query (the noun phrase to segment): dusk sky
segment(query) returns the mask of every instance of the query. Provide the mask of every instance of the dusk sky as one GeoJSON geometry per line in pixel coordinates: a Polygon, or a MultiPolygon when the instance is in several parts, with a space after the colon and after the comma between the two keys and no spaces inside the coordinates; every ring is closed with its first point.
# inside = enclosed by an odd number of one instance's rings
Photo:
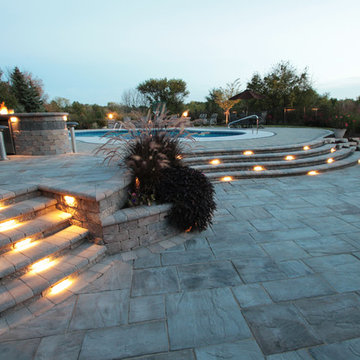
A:
{"type": "Polygon", "coordinates": [[[180,78],[187,82],[190,94],[186,100],[203,101],[211,88],[224,86],[240,77],[243,90],[255,71],[263,75],[281,60],[288,61],[300,71],[307,67],[317,91],[339,98],[355,98],[360,96],[360,25],[359,21],[360,0],[184,0],[180,1],[166,0],[64,0],[60,1],[38,0],[0,0],[1,26],[1,43],[0,68],[5,71],[16,66],[43,80],[45,90],[50,99],[59,96],[85,103],[96,103],[104,105],[109,101],[120,102],[123,91],[134,88],[141,82],[150,78],[180,78]]]}

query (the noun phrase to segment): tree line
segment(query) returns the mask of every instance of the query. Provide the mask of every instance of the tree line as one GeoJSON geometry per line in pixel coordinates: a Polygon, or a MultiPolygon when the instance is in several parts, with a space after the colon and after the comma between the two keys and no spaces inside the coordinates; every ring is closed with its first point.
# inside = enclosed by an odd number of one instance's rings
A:
{"type": "Polygon", "coordinates": [[[217,112],[219,122],[227,122],[229,118],[238,118],[246,114],[259,113],[266,114],[267,124],[286,124],[331,127],[341,117],[348,118],[348,126],[359,127],[360,119],[360,96],[356,99],[339,100],[326,94],[320,94],[314,89],[308,70],[299,71],[288,62],[283,61],[273,66],[264,76],[256,72],[247,83],[243,84],[237,79],[223,87],[210,89],[204,101],[197,101],[185,102],[189,93],[186,82],[181,79],[150,79],[141,83],[134,89],[124,91],[119,102],[110,102],[105,106],[94,104],[83,104],[77,101],[71,102],[67,98],[57,97],[49,101],[44,93],[42,81],[36,78],[30,73],[21,71],[17,66],[4,79],[4,74],[0,69],[0,102],[4,101],[9,108],[14,108],[16,112],[60,111],[69,113],[71,120],[79,122],[81,128],[102,127],[106,125],[108,113],[112,113],[114,120],[118,121],[136,116],[133,113],[145,113],[150,106],[155,110],[160,104],[166,106],[167,111],[171,114],[181,114],[184,110],[189,110],[189,115],[193,120],[198,118],[202,114],[210,115],[217,112]],[[234,101],[228,99],[240,92],[241,88],[250,90],[261,95],[261,99],[234,101]]]}

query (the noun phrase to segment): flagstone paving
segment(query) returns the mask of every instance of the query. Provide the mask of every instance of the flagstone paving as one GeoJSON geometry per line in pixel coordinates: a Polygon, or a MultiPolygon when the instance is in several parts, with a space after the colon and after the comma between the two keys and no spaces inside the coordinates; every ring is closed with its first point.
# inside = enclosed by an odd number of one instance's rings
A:
{"type": "MultiPolygon", "coordinates": [[[[212,228],[202,233],[181,235],[147,248],[106,257],[96,267],[109,266],[103,275],[81,290],[74,290],[74,295],[48,310],[38,311],[39,315],[10,328],[0,318],[0,359],[98,359],[189,360],[227,359],[252,360],[317,360],[360,359],[360,166],[311,177],[296,177],[242,180],[237,182],[216,185],[217,210],[212,228]]],[[[40,302],[31,306],[38,309],[47,305],[40,302]]]]}

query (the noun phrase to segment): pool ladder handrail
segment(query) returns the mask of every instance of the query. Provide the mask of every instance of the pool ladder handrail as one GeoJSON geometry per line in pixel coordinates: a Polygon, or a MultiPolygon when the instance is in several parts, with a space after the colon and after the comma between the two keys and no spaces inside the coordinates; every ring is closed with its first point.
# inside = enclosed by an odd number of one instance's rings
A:
{"type": "Polygon", "coordinates": [[[116,122],[115,121],[113,128],[113,130],[116,130],[116,126],[119,125],[119,129],[121,129],[123,125],[122,123],[116,122]]]}
{"type": "MultiPolygon", "coordinates": [[[[239,119],[233,121],[228,124],[228,128],[231,128],[231,126],[237,123],[241,122],[245,120],[252,119],[254,118],[256,121],[256,133],[258,134],[259,121],[259,117],[256,115],[250,115],[243,118],[239,119]]],[[[252,132],[253,134],[253,128],[251,123],[252,132]]]]}

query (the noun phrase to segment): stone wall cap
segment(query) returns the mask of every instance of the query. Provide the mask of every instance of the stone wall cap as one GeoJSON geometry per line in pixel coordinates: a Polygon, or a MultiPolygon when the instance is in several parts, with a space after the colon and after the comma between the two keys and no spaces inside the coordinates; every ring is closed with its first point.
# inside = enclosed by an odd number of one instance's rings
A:
{"type": "Polygon", "coordinates": [[[43,117],[68,116],[69,114],[70,113],[62,112],[37,112],[35,113],[20,113],[6,114],[2,114],[0,115],[0,119],[4,119],[5,118],[7,119],[11,117],[29,118],[36,117],[43,117]]]}

